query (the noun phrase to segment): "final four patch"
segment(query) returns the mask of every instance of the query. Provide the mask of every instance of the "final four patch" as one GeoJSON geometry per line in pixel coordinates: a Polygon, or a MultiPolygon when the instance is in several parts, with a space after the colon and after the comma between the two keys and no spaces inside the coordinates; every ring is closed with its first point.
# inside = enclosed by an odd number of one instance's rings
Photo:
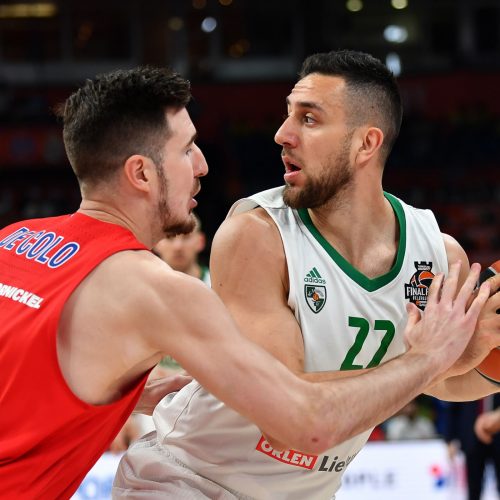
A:
{"type": "Polygon", "coordinates": [[[305,276],[304,281],[307,283],[315,283],[313,284],[304,284],[304,290],[306,302],[310,309],[315,313],[317,313],[321,311],[325,304],[327,295],[326,291],[326,287],[319,284],[326,284],[326,280],[323,279],[315,267],[305,276]]]}
{"type": "Polygon", "coordinates": [[[405,298],[416,305],[419,309],[424,310],[427,303],[427,299],[429,288],[435,275],[431,272],[432,266],[432,262],[414,262],[416,271],[412,276],[408,284],[405,284],[405,298]]]}

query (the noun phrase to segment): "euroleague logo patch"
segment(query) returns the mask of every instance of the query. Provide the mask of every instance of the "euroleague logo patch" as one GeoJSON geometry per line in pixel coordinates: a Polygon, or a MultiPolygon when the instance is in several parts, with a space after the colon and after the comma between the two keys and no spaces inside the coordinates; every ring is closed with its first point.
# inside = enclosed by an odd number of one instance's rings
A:
{"type": "Polygon", "coordinates": [[[405,298],[416,305],[419,309],[424,310],[427,303],[427,300],[429,288],[435,275],[431,272],[432,268],[432,262],[414,262],[416,271],[412,276],[408,284],[405,284],[405,298]]]}

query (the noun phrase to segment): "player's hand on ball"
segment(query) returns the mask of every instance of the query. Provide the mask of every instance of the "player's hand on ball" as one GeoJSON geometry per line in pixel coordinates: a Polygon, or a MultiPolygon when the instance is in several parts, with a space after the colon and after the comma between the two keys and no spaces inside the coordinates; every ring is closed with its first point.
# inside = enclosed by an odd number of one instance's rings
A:
{"type": "Polygon", "coordinates": [[[500,289],[500,261],[498,261],[487,269],[496,269],[497,273],[486,279],[490,285],[490,297],[482,309],[478,321],[476,331],[481,333],[485,340],[489,345],[491,349],[500,346],[500,293],[498,293],[500,289]]]}
{"type": "MultiPolygon", "coordinates": [[[[476,367],[479,369],[484,369],[485,374],[493,380],[500,381],[500,351],[495,348],[500,345],[500,315],[496,314],[500,306],[500,294],[497,293],[500,287],[500,274],[495,274],[491,271],[496,264],[500,270],[500,262],[497,262],[482,272],[477,284],[480,284],[487,279],[490,285],[490,297],[481,310],[478,319],[474,333],[467,347],[462,355],[453,366],[447,376],[453,376],[466,373],[476,367]]],[[[471,304],[478,292],[478,288],[471,296],[467,304],[471,304]]]]}
{"type": "Polygon", "coordinates": [[[496,261],[481,274],[480,281],[487,279],[490,284],[491,290],[491,296],[483,308],[479,317],[475,333],[471,343],[476,340],[484,345],[485,354],[475,361],[473,365],[482,376],[495,383],[500,385],[500,349],[497,348],[500,346],[500,293],[498,293],[500,286],[500,261],[496,261]]]}
{"type": "Polygon", "coordinates": [[[457,262],[452,265],[447,280],[440,274],[436,275],[430,287],[425,311],[420,315],[415,311],[416,307],[412,304],[408,305],[409,318],[405,332],[405,338],[411,350],[432,356],[439,364],[441,375],[449,370],[452,365],[457,361],[464,351],[472,336],[480,313],[490,294],[490,283],[482,284],[476,296],[467,308],[468,302],[480,274],[480,264],[473,264],[463,285],[457,294],[458,280],[461,263],[457,262]]]}
{"type": "MultiPolygon", "coordinates": [[[[500,285],[500,275],[496,275],[494,279],[489,280],[490,290],[490,297],[482,308],[480,312],[474,333],[466,349],[451,369],[448,376],[453,376],[466,373],[479,365],[491,352],[495,359],[491,359],[494,369],[497,380],[500,380],[500,351],[496,352],[496,347],[500,345],[500,316],[496,312],[500,307],[500,294],[496,293],[500,285]]],[[[491,372],[491,367],[488,367],[486,371],[491,372]]],[[[476,296],[478,291],[473,295],[476,296]]]]}

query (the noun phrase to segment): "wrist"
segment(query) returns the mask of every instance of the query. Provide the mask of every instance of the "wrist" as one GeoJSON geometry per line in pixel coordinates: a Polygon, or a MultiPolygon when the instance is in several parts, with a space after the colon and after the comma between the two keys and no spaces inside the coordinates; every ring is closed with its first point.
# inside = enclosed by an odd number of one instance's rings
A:
{"type": "Polygon", "coordinates": [[[437,357],[426,352],[421,352],[411,348],[404,354],[405,362],[415,366],[421,372],[423,377],[427,379],[427,387],[438,383],[444,378],[446,378],[445,374],[449,368],[449,362],[441,360],[437,357]]]}

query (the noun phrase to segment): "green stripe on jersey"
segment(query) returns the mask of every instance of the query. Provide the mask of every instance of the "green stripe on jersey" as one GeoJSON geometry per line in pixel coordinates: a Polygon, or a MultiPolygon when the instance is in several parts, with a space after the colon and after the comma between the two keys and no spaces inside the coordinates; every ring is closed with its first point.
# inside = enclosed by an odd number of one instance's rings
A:
{"type": "Polygon", "coordinates": [[[355,268],[325,239],[314,225],[307,209],[298,209],[298,213],[303,223],[313,236],[342,270],[346,274],[355,282],[367,291],[375,291],[384,286],[396,277],[401,269],[404,259],[406,247],[406,220],[404,210],[399,200],[389,193],[384,192],[384,195],[391,205],[394,211],[399,224],[400,233],[397,253],[395,263],[388,273],[372,279],[367,277],[355,268]]]}

